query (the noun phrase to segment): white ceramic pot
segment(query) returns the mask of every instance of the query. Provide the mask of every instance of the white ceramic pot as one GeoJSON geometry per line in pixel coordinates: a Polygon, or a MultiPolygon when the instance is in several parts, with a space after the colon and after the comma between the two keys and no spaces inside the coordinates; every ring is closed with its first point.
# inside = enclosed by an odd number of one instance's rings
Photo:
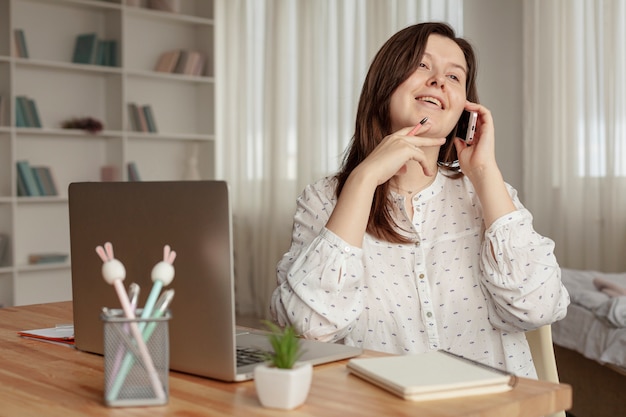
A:
{"type": "Polygon", "coordinates": [[[304,403],[308,395],[312,379],[313,370],[311,363],[296,363],[293,369],[281,369],[262,364],[255,367],[254,374],[255,386],[259,400],[264,407],[290,410],[297,407],[304,403]]]}

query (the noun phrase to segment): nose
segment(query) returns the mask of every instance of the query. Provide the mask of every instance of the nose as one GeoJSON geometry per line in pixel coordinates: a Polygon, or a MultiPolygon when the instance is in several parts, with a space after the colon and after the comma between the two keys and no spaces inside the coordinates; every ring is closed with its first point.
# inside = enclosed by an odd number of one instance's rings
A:
{"type": "Polygon", "coordinates": [[[429,86],[439,87],[440,88],[444,88],[445,84],[445,78],[443,74],[437,73],[433,73],[429,80],[429,86]]]}

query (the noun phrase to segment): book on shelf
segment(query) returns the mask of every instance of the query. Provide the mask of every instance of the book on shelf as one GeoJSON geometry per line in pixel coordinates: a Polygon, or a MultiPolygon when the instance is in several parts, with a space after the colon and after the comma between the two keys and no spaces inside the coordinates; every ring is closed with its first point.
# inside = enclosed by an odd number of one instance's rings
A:
{"type": "Polygon", "coordinates": [[[0,266],[3,266],[7,264],[7,259],[9,238],[8,234],[4,233],[0,233],[0,266]]]}
{"type": "Polygon", "coordinates": [[[141,181],[141,180],[136,162],[132,161],[127,164],[127,167],[128,181],[141,181]]]}
{"type": "Polygon", "coordinates": [[[142,108],[143,113],[146,121],[147,127],[149,132],[153,133],[157,133],[157,129],[155,120],[151,105],[144,105],[142,108]]]}
{"type": "Polygon", "coordinates": [[[32,99],[26,96],[16,96],[16,127],[42,127],[40,118],[36,102],[32,99]]]}
{"type": "Polygon", "coordinates": [[[28,263],[32,265],[38,264],[61,263],[66,262],[68,258],[68,254],[64,253],[34,253],[28,255],[28,263]]]}
{"type": "Polygon", "coordinates": [[[58,196],[58,191],[51,170],[48,166],[33,166],[32,169],[34,173],[35,177],[40,188],[41,195],[46,196],[58,196]]]}
{"type": "Polygon", "coordinates": [[[167,51],[162,53],[159,58],[155,67],[155,71],[169,73],[173,73],[176,67],[176,65],[180,56],[181,52],[180,50],[173,50],[171,51],[167,51]]]}
{"type": "Polygon", "coordinates": [[[20,192],[20,188],[24,187],[23,188],[24,196],[41,196],[40,190],[32,168],[27,160],[21,160],[16,162],[17,167],[18,181],[18,196],[20,192]],[[20,182],[22,183],[22,187],[20,187],[20,182]]]}
{"type": "Polygon", "coordinates": [[[498,393],[511,390],[517,380],[515,376],[506,372],[440,350],[417,354],[351,359],[347,365],[348,370],[355,375],[406,400],[423,401],[498,393]]]}
{"type": "Polygon", "coordinates": [[[187,75],[199,76],[203,74],[206,60],[206,55],[198,51],[184,50],[173,50],[164,52],[161,54],[155,66],[155,71],[159,72],[172,73],[187,75]]]}
{"type": "Polygon", "coordinates": [[[110,66],[114,67],[117,66],[117,41],[113,40],[97,40],[97,47],[96,58],[94,63],[99,65],[106,66],[110,66]]]}
{"type": "Polygon", "coordinates": [[[25,160],[17,161],[17,182],[18,196],[55,196],[59,194],[51,170],[48,166],[31,166],[29,162],[25,160]]]}
{"type": "Polygon", "coordinates": [[[29,58],[29,55],[24,32],[22,29],[15,29],[14,34],[16,53],[17,57],[24,58],[29,58]]]}
{"type": "Polygon", "coordinates": [[[81,34],[76,37],[74,50],[72,62],[76,63],[87,64],[96,64],[96,52],[98,39],[96,33],[87,33],[85,34],[81,34]]]}
{"type": "Polygon", "coordinates": [[[141,106],[134,103],[128,103],[128,110],[130,126],[133,131],[156,133],[157,131],[155,119],[150,105],[141,106]]]}
{"type": "Polygon", "coordinates": [[[5,95],[0,95],[0,126],[5,126],[7,123],[8,118],[6,117],[7,113],[7,104],[6,106],[7,99],[5,95]]]}

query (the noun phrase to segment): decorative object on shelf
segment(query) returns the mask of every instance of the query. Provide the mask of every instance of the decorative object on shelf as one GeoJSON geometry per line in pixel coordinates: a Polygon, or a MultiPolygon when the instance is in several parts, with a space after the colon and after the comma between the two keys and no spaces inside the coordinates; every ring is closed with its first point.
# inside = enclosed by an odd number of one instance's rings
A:
{"type": "Polygon", "coordinates": [[[94,118],[90,117],[84,117],[80,118],[72,118],[63,122],[61,126],[65,129],[79,129],[84,130],[90,133],[97,133],[103,130],[103,126],[102,122],[94,118]]]}
{"type": "Polygon", "coordinates": [[[273,352],[268,353],[268,362],[255,366],[254,375],[254,381],[259,400],[264,407],[290,410],[303,404],[307,398],[312,380],[313,369],[311,364],[297,362],[302,353],[299,339],[293,327],[289,326],[282,329],[273,323],[265,321],[266,326],[272,331],[268,336],[273,352]]]}
{"type": "Polygon", "coordinates": [[[24,31],[21,29],[14,29],[15,48],[17,57],[24,58],[29,58],[29,55],[26,42],[24,31]]]}
{"type": "Polygon", "coordinates": [[[101,167],[100,175],[101,181],[106,182],[119,181],[119,176],[117,166],[113,165],[105,165],[101,167]]]}
{"type": "Polygon", "coordinates": [[[198,166],[198,145],[199,144],[195,143],[191,146],[191,150],[190,150],[185,173],[185,180],[200,180],[201,177],[198,166]]]}

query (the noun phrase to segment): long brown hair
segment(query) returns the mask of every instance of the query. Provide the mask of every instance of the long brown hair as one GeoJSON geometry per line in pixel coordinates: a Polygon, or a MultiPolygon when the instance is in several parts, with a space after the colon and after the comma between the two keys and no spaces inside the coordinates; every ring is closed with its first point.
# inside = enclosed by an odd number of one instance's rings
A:
{"type": "MultiPolygon", "coordinates": [[[[358,106],[354,134],[344,156],[342,166],[336,176],[338,180],[337,196],[339,196],[348,177],[354,168],[358,165],[370,154],[383,138],[391,133],[390,102],[393,93],[417,68],[422,58],[429,36],[435,34],[446,37],[454,41],[463,52],[467,65],[466,95],[469,101],[479,102],[475,84],[476,76],[476,58],[472,47],[466,40],[456,37],[454,30],[446,23],[429,22],[414,25],[397,32],[383,45],[374,58],[363,85],[358,106]]],[[[393,204],[389,198],[390,186],[388,181],[376,188],[372,204],[367,227],[367,232],[380,239],[396,243],[409,243],[409,239],[398,232],[398,227],[392,218],[393,204]]],[[[462,174],[459,170],[456,151],[452,138],[455,132],[450,132],[445,143],[440,150],[438,158],[438,165],[459,178],[462,174]]]]}

